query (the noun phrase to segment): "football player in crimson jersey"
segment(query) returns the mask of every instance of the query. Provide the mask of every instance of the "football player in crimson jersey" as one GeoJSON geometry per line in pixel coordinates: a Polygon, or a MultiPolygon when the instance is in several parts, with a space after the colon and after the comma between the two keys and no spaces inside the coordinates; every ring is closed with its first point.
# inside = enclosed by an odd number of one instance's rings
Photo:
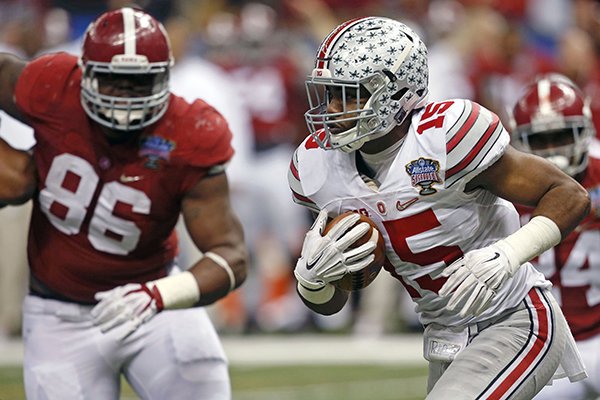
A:
{"type": "MultiPolygon", "coordinates": [[[[223,117],[203,101],[187,102],[169,92],[168,85],[172,57],[168,38],[161,24],[143,11],[124,8],[102,14],[86,30],[81,59],[62,52],[44,56],[27,63],[7,54],[0,55],[0,108],[33,126],[37,143],[32,156],[38,176],[27,253],[31,271],[30,292],[25,300],[23,330],[25,347],[24,372],[27,399],[118,399],[121,372],[142,399],[230,399],[231,393],[225,353],[202,305],[211,304],[242,284],[246,275],[246,250],[241,227],[230,205],[225,167],[233,154],[230,131],[223,117]],[[177,239],[173,230],[181,211],[192,239],[205,256],[182,273],[176,265],[177,239]]],[[[25,175],[25,185],[15,178],[14,192],[0,199],[14,201],[26,195],[35,179],[26,161],[16,160],[15,175],[25,175]]],[[[3,167],[6,149],[1,145],[3,167]]]]}
{"type": "Polygon", "coordinates": [[[368,230],[368,223],[355,224],[358,217],[351,214],[323,235],[327,219],[350,210],[365,214],[377,224],[386,242],[386,270],[409,290],[424,325],[424,356],[429,362],[428,399],[531,399],[552,378],[567,375],[574,382],[587,376],[568,325],[551,292],[550,283],[528,261],[565,239],[590,210],[589,194],[576,181],[544,159],[514,149],[509,144],[510,136],[494,113],[469,100],[455,99],[431,103],[427,101],[428,66],[426,48],[417,35],[404,24],[387,18],[367,17],[350,20],[334,29],[319,46],[314,69],[307,80],[310,108],[305,115],[311,135],[296,149],[288,177],[294,200],[319,213],[312,228],[307,232],[295,270],[298,292],[307,306],[318,313],[331,314],[341,310],[349,295],[331,283],[349,272],[363,268],[372,262],[377,235],[359,247],[350,246],[368,230]],[[511,201],[533,206],[532,220],[520,228],[518,214],[511,201]]]}
{"type": "MultiPolygon", "coordinates": [[[[577,86],[565,76],[557,74],[546,74],[538,77],[526,87],[511,112],[512,143],[516,148],[545,158],[562,170],[579,181],[588,191],[592,200],[592,212],[560,244],[540,255],[534,264],[553,284],[552,291],[562,309],[576,341],[590,377],[572,385],[561,379],[542,390],[536,399],[562,399],[577,400],[594,399],[600,396],[600,293],[599,279],[600,271],[600,220],[598,216],[598,206],[600,191],[600,144],[594,139],[595,131],[588,100],[577,86]]],[[[530,208],[517,206],[522,222],[526,224],[532,213],[530,208]]]]}

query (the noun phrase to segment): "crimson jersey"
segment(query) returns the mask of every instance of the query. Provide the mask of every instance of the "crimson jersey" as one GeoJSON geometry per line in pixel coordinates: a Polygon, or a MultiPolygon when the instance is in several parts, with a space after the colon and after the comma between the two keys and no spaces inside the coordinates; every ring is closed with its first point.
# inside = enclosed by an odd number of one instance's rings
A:
{"type": "Polygon", "coordinates": [[[38,194],[34,201],[28,248],[29,263],[33,276],[59,295],[80,302],[92,302],[96,292],[131,282],[142,282],[163,277],[177,252],[177,239],[173,230],[179,215],[183,196],[214,167],[225,164],[233,155],[230,131],[224,119],[211,107],[199,100],[191,104],[172,94],[167,112],[160,121],[142,131],[136,146],[108,143],[99,126],[88,118],[80,103],[81,71],[74,56],[59,53],[41,57],[28,64],[18,80],[15,92],[16,103],[34,129],[37,142],[34,155],[39,177],[38,194]]]}
{"type": "MultiPolygon", "coordinates": [[[[595,157],[591,156],[585,177],[581,183],[589,191],[592,201],[593,209],[577,228],[559,244],[541,255],[533,264],[553,283],[553,293],[561,307],[576,340],[584,340],[600,333],[600,180],[600,162],[600,152],[595,157]]],[[[530,219],[531,208],[517,206],[523,224],[530,219]]]]}

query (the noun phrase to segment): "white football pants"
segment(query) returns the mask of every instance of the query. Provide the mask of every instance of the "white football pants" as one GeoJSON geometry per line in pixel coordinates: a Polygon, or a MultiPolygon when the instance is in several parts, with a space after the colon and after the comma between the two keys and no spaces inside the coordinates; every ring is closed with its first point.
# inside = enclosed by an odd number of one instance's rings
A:
{"type": "Polygon", "coordinates": [[[577,382],[572,383],[567,379],[562,379],[554,381],[552,385],[545,386],[542,390],[535,398],[535,400],[587,400],[600,398],[600,335],[588,339],[577,342],[577,346],[582,357],[588,373],[588,378],[577,382]]]}
{"type": "Polygon", "coordinates": [[[529,400],[544,387],[556,371],[562,359],[567,339],[570,332],[561,310],[548,290],[532,289],[526,298],[513,312],[479,328],[479,332],[471,337],[471,341],[456,357],[451,363],[441,362],[429,362],[428,400],[459,400],[492,399],[529,400]]]}
{"type": "Polygon", "coordinates": [[[179,399],[230,400],[231,393],[226,356],[212,324],[203,308],[162,311],[121,342],[116,337],[116,332],[110,331],[104,334],[93,324],[89,313],[91,307],[28,295],[24,300],[23,335],[25,349],[24,364],[24,378],[26,395],[29,400],[65,400],[94,399],[103,400],[118,399],[120,394],[120,377],[122,373],[141,399],[170,400],[179,399]]]}

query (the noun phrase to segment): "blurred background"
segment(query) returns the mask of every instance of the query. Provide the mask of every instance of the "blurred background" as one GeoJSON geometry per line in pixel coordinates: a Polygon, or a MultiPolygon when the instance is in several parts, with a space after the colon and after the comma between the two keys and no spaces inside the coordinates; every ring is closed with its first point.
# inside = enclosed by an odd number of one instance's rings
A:
{"type": "MultiPolygon", "coordinates": [[[[203,98],[225,115],[233,132],[236,155],[228,171],[236,210],[243,223],[252,260],[247,284],[209,309],[233,362],[259,357],[244,354],[245,345],[261,343],[262,338],[293,340],[297,337],[334,338],[322,348],[364,340],[381,347],[379,353],[343,347],[329,355],[338,360],[343,349],[376,359],[407,356],[420,364],[419,323],[403,287],[384,272],[365,290],[353,293],[352,300],[342,312],[330,317],[318,316],[305,308],[295,293],[293,268],[311,218],[307,211],[293,203],[287,184],[287,171],[293,150],[307,134],[303,116],[307,106],[303,79],[311,70],[320,41],[338,24],[352,17],[371,15],[389,16],[403,21],[420,35],[429,48],[430,101],[459,97],[474,100],[498,114],[506,127],[510,126],[505,109],[512,106],[522,87],[538,73],[556,71],[569,76],[591,96],[594,117],[600,118],[600,69],[600,2],[592,0],[233,0],[141,0],[135,3],[164,23],[171,38],[176,63],[171,78],[172,91],[188,99],[203,98]]],[[[133,2],[96,0],[0,0],[0,51],[9,51],[29,60],[46,52],[65,51],[78,54],[84,29],[98,14],[133,2]]],[[[19,348],[20,326],[20,303],[26,289],[27,263],[24,250],[30,205],[0,209],[0,349],[19,348]]],[[[32,130],[1,114],[0,135],[19,148],[33,146],[32,130]]],[[[198,255],[181,230],[181,265],[189,265],[198,255]]],[[[309,358],[321,354],[315,347],[300,344],[281,348],[286,355],[296,347],[309,358]]],[[[297,398],[278,395],[272,398],[297,398]]],[[[264,392],[258,398],[269,398],[264,392]]]]}

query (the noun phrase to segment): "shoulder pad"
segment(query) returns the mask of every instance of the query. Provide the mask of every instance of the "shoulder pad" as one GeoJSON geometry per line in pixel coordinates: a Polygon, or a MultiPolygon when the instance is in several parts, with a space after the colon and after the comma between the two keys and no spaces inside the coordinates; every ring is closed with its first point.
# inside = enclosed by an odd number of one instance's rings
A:
{"type": "Polygon", "coordinates": [[[77,106],[79,102],[79,96],[81,72],[77,62],[77,57],[66,53],[55,53],[41,56],[28,63],[18,79],[15,91],[15,100],[17,105],[24,114],[39,118],[54,112],[59,107],[65,110],[71,110],[71,106],[77,106]]]}
{"type": "Polygon", "coordinates": [[[493,164],[504,152],[510,141],[510,136],[499,120],[498,116],[489,110],[474,102],[467,100],[454,100],[446,113],[446,119],[443,124],[446,138],[446,159],[445,182],[446,187],[450,187],[460,180],[465,184],[475,176],[493,164]]]}
{"type": "Polygon", "coordinates": [[[178,96],[172,95],[167,113],[160,123],[156,130],[164,131],[175,144],[172,156],[180,159],[193,166],[206,168],[227,163],[233,155],[233,149],[231,145],[232,135],[226,121],[220,113],[202,100],[197,100],[190,104],[178,96]]]}

